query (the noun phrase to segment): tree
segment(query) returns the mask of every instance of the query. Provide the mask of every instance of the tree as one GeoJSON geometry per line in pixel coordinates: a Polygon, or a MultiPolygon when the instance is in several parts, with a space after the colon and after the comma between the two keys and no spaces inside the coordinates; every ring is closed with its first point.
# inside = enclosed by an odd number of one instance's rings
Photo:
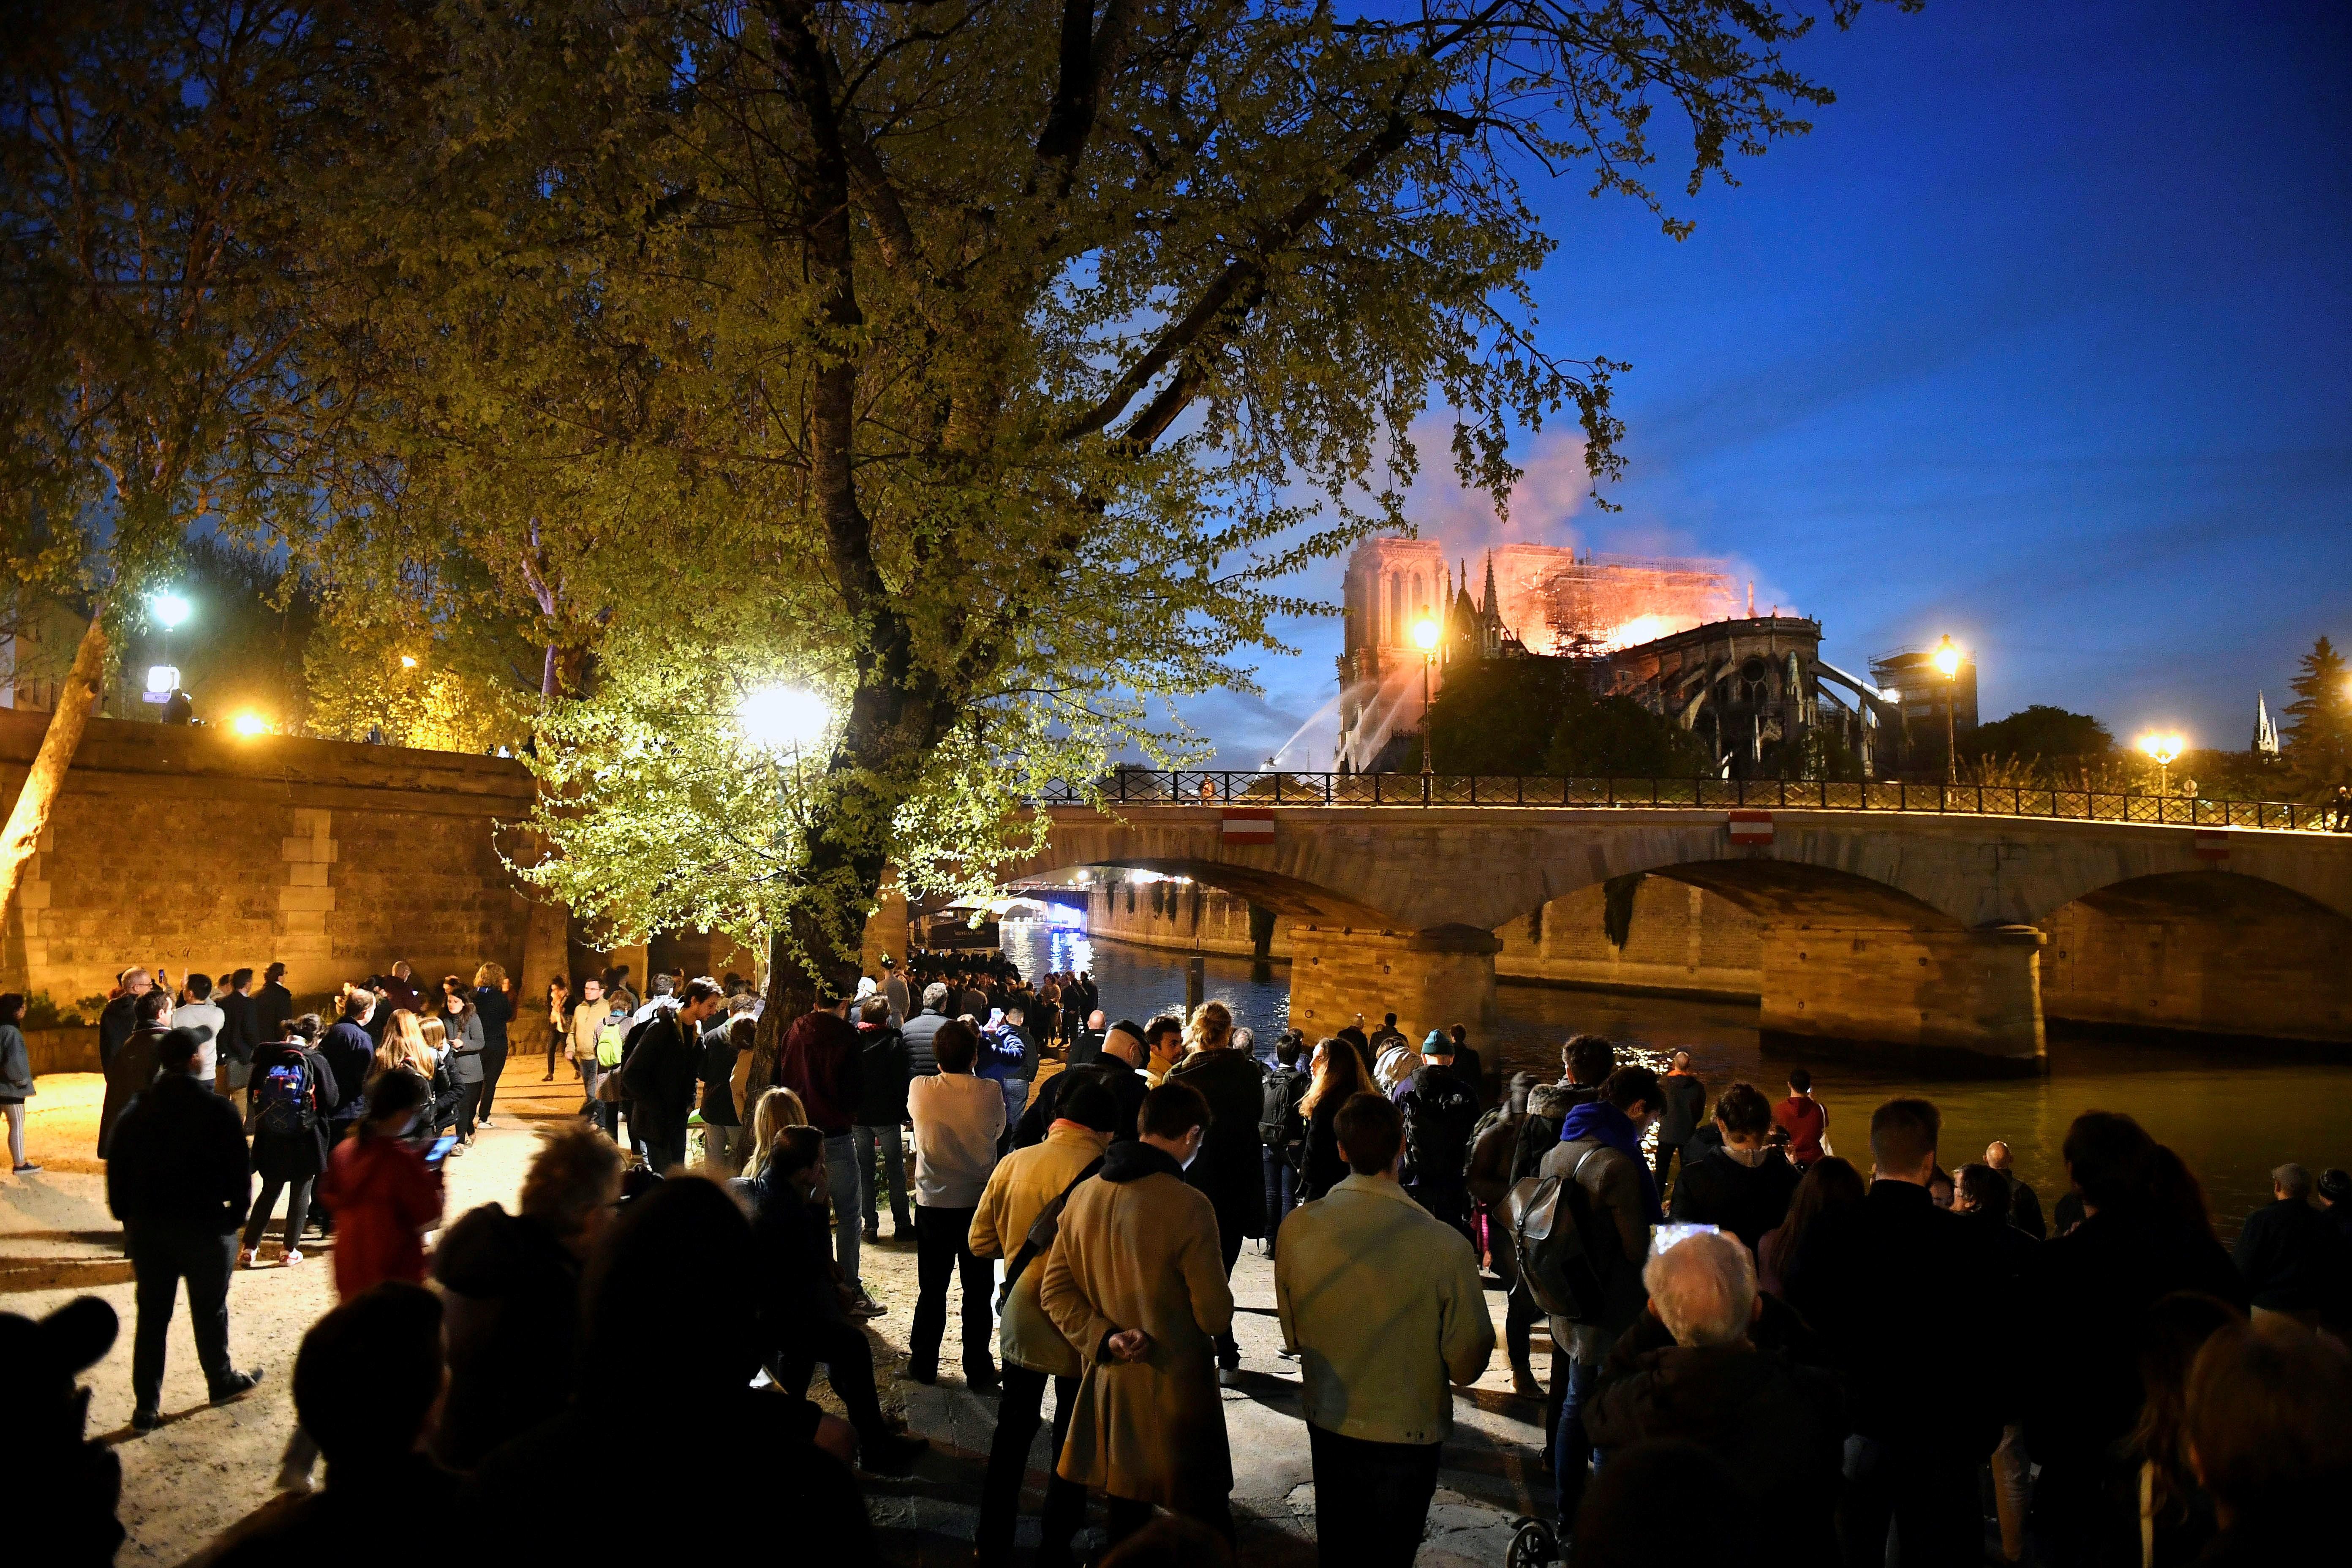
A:
{"type": "Polygon", "coordinates": [[[1192,742],[1152,709],[1157,699],[1247,680],[1246,654],[1272,647],[1285,575],[1376,526],[1395,525],[1419,457],[1407,428],[1433,396],[1454,411],[1450,457],[1464,479],[1506,495],[1513,436],[1572,408],[1598,479],[1616,463],[1608,360],[1566,361],[1543,347],[1527,279],[1549,251],[1518,183],[1571,169],[1686,232],[1649,185],[1662,109],[1688,137],[1687,191],[1807,125],[1801,113],[1831,99],[1780,52],[1824,17],[1843,27],[1860,2],[1444,5],[1393,17],[1284,0],[930,4],[558,0],[527,8],[453,3],[412,101],[377,117],[409,139],[379,159],[364,201],[319,206],[342,293],[324,337],[381,395],[360,421],[377,449],[331,477],[336,515],[308,544],[329,583],[392,582],[388,540],[442,541],[535,619],[548,655],[538,750],[551,858],[532,874],[621,929],[715,917],[772,931],[777,1018],[790,1016],[819,971],[840,984],[887,861],[915,888],[982,886],[1024,829],[1012,807],[1046,773],[1088,780],[1120,745],[1171,757],[1192,742]],[[746,690],[785,679],[824,694],[836,722],[803,752],[747,758],[730,719],[746,690]]]}
{"type": "Polygon", "coordinates": [[[1990,758],[2068,758],[2095,756],[2112,751],[2115,737],[2098,719],[2049,705],[2034,704],[2000,720],[1981,724],[1961,737],[1962,755],[1971,760],[1990,758]]]}
{"type": "Polygon", "coordinates": [[[13,6],[0,60],[0,552],[16,583],[90,606],[86,633],[0,842],[0,910],[12,899],[125,631],[144,615],[139,594],[166,570],[193,526],[210,517],[249,529],[290,528],[315,496],[288,459],[294,433],[322,448],[336,429],[339,388],[300,374],[291,356],[304,325],[305,270],[282,178],[299,167],[321,186],[333,177],[348,13],[338,5],[127,0],[113,5],[27,4],[13,6]]]}
{"type": "Polygon", "coordinates": [[[2320,636],[2311,651],[2301,658],[2298,674],[2290,684],[2296,699],[2285,708],[2288,722],[2282,747],[2287,763],[2297,783],[2312,793],[2327,792],[2352,781],[2352,679],[2345,660],[2326,636],[2320,636]]]}

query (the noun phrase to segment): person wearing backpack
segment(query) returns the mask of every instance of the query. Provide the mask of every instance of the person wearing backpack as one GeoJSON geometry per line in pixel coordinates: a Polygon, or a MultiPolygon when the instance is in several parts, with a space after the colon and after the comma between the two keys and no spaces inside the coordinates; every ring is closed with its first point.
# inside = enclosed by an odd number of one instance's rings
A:
{"type": "MultiPolygon", "coordinates": [[[[1055,1390],[1052,1447],[1057,1457],[1067,1434],[1084,1364],[1079,1352],[1045,1316],[1038,1301],[1044,1254],[1050,1248],[1067,1194],[1099,1168],[1119,1120],[1119,1106],[1106,1084],[1081,1079],[1064,1096],[1044,1142],[1010,1152],[992,1169],[971,1225],[970,1247],[976,1258],[1007,1259],[999,1331],[1003,1393],[980,1507],[976,1541],[979,1568],[1001,1568],[1010,1561],[1023,1488],[1049,1378],[1055,1390]]],[[[1037,1562],[1041,1568],[1068,1568],[1073,1562],[1069,1542],[1085,1520],[1086,1488],[1054,1472],[1048,1479],[1037,1562]]]]}
{"type": "Polygon", "coordinates": [[[1403,1116],[1406,1164],[1405,1191],[1432,1214],[1470,1239],[1468,1196],[1463,1174],[1478,1114],[1477,1095],[1454,1072],[1454,1045],[1449,1034],[1433,1028],[1421,1046],[1423,1064],[1397,1084],[1390,1096],[1403,1116]]]}
{"type": "Polygon", "coordinates": [[[1580,1413],[1619,1336],[1639,1318],[1647,1301],[1642,1274],[1648,1254],[1651,1226],[1664,1221],[1654,1174],[1640,1148],[1641,1138],[1664,1108],[1657,1074],[1636,1064],[1613,1069],[1594,1099],[1570,1109],[1562,1125],[1560,1142],[1542,1161],[1539,1174],[1561,1180],[1560,1205],[1573,1222],[1571,1234],[1580,1245],[1588,1295],[1573,1317],[1552,1316],[1556,1391],[1562,1401],[1551,1447],[1559,1521],[1575,1521],[1593,1451],[1580,1413]],[[1569,1363],[1565,1379],[1556,1366],[1564,1350],[1569,1363]]]}
{"type": "MultiPolygon", "coordinates": [[[[1606,1037],[1579,1033],[1562,1047],[1563,1079],[1532,1087],[1513,1150],[1510,1180],[1512,1185],[1539,1175],[1543,1160],[1559,1142],[1562,1125],[1570,1110],[1593,1099],[1614,1067],[1614,1046],[1606,1037]]],[[[1529,1364],[1532,1325],[1546,1315],[1525,1287],[1513,1289],[1507,1305],[1506,1342],[1515,1356],[1529,1364]]],[[[1558,1428],[1566,1388],[1566,1356],[1555,1353],[1547,1399],[1543,1462],[1549,1469],[1551,1462],[1550,1437],[1558,1428]]]]}
{"type": "Polygon", "coordinates": [[[1267,1215],[1267,1236],[1263,1246],[1265,1256],[1275,1257],[1280,1223],[1299,1200],[1307,1129],[1299,1106],[1312,1079],[1297,1064],[1305,1041],[1296,1029],[1284,1032],[1276,1046],[1277,1063],[1266,1075],[1258,1125],[1267,1215]]]}
{"type": "Polygon", "coordinates": [[[257,1267],[260,1241],[281,1190],[288,1192],[283,1264],[290,1268],[303,1261],[299,1243],[309,1215],[314,1184],[327,1168],[329,1115],[340,1100],[335,1076],[313,1041],[320,1030],[316,1015],[291,1021],[287,1040],[261,1047],[251,1065],[249,1131],[252,1134],[251,1163],[262,1184],[242,1235],[243,1267],[257,1267]]]}

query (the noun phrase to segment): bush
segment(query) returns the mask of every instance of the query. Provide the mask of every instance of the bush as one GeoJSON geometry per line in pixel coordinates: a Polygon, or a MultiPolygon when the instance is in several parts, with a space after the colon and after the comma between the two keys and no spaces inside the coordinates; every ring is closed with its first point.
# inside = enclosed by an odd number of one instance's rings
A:
{"type": "Polygon", "coordinates": [[[26,999],[24,1026],[27,1029],[85,1026],[95,1019],[103,1009],[107,999],[102,994],[81,999],[68,1008],[61,1009],[46,991],[31,993],[26,999]]]}

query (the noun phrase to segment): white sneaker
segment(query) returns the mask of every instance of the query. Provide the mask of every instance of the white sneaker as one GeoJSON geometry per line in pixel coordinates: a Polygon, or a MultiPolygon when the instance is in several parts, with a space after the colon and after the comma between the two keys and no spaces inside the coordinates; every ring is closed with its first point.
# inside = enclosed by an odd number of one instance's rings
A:
{"type": "Polygon", "coordinates": [[[288,1267],[298,1265],[303,1261],[303,1254],[298,1249],[289,1249],[283,1255],[282,1265],[288,1267]]]}
{"type": "Polygon", "coordinates": [[[245,1250],[242,1256],[242,1266],[247,1268],[257,1268],[259,1255],[258,1248],[245,1250]]]}

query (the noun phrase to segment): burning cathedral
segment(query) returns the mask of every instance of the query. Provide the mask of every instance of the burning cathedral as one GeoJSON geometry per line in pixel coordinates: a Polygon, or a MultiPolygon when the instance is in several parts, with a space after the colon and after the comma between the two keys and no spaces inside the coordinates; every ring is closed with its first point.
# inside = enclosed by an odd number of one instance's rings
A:
{"type": "Polygon", "coordinates": [[[1471,660],[1539,658],[1572,661],[1597,694],[1627,696],[1710,742],[1721,777],[1780,774],[1788,747],[1805,747],[1816,734],[1834,735],[1869,773],[1889,768],[1902,715],[1889,695],[1820,658],[1821,624],[1796,615],[1756,614],[1751,585],[1745,607],[1720,561],[1604,558],[1567,547],[1507,543],[1485,552],[1483,580],[1474,590],[1466,561],[1450,567],[1441,545],[1423,539],[1380,538],[1357,546],[1345,575],[1337,770],[1350,773],[1396,771],[1418,766],[1425,658],[1430,691],[1442,689],[1446,671],[1471,660]],[[1414,634],[1424,622],[1433,623],[1436,645],[1426,655],[1414,634]]]}

